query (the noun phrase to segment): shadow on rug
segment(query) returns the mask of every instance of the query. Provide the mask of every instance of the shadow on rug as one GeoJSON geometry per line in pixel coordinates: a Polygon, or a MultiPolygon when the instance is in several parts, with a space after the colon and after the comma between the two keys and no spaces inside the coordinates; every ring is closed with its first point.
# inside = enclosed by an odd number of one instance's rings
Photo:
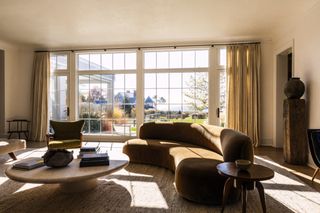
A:
{"type": "MultiPolygon", "coordinates": [[[[80,193],[72,194],[65,194],[61,192],[58,185],[54,184],[48,185],[19,183],[8,179],[4,176],[4,171],[10,162],[7,157],[0,156],[0,212],[30,212],[34,213],[39,212],[92,212],[96,213],[101,212],[190,212],[220,212],[220,206],[207,206],[190,202],[180,197],[176,192],[174,186],[174,175],[171,171],[158,167],[139,164],[131,164],[126,168],[119,171],[111,175],[100,178],[98,182],[98,186],[92,190],[80,193]]],[[[261,160],[257,159],[258,162],[276,170],[276,174],[275,178],[267,182],[263,182],[266,190],[266,203],[268,212],[306,212],[306,207],[291,203],[300,202],[314,202],[311,200],[318,198],[318,195],[311,198],[300,195],[305,193],[306,188],[301,188],[302,183],[295,179],[298,184],[289,187],[299,191],[291,194],[280,192],[282,187],[290,191],[290,189],[283,186],[284,183],[283,176],[291,180],[293,175],[285,173],[285,171],[277,170],[277,167],[261,160]],[[282,186],[278,189],[277,185],[282,186]]],[[[248,195],[248,201],[247,212],[262,212],[257,191],[250,191],[248,195]]],[[[241,212],[241,203],[240,201],[235,204],[226,206],[225,213],[241,212]]],[[[314,193],[313,189],[309,187],[307,193],[314,193]]],[[[319,204],[314,204],[310,207],[315,207],[319,208],[319,204]]],[[[28,150],[29,152],[28,156],[33,155],[32,151],[28,150]]]]}

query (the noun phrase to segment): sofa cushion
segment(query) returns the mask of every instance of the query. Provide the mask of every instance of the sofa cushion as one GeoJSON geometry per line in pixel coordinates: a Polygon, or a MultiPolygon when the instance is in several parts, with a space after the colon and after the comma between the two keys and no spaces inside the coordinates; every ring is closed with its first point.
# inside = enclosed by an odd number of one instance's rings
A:
{"type": "Polygon", "coordinates": [[[174,172],[181,161],[188,158],[211,159],[216,161],[223,162],[223,157],[217,153],[213,152],[210,150],[191,144],[180,142],[162,140],[148,139],[145,140],[141,139],[132,139],[127,141],[123,149],[123,152],[129,155],[131,162],[140,163],[146,163],[161,166],[169,169],[174,172]]]}
{"type": "MultiPolygon", "coordinates": [[[[183,197],[189,200],[201,203],[215,205],[220,205],[222,201],[224,184],[227,179],[219,174],[216,167],[221,161],[216,159],[194,158],[184,158],[179,164],[176,169],[175,174],[175,184],[177,192],[183,197]]],[[[238,198],[239,193],[237,190],[232,190],[230,193],[229,200],[233,201],[238,198]]]]}

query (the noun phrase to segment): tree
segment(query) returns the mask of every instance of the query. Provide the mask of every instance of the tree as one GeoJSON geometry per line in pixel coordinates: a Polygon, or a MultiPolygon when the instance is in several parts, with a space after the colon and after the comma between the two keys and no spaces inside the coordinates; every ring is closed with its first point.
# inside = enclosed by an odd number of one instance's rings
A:
{"type": "Polygon", "coordinates": [[[194,111],[203,111],[203,110],[208,108],[208,81],[207,74],[202,74],[202,73],[198,75],[196,76],[198,77],[191,76],[188,82],[187,81],[188,90],[184,92],[184,95],[189,98],[190,98],[190,102],[188,102],[192,107],[194,111]]]}

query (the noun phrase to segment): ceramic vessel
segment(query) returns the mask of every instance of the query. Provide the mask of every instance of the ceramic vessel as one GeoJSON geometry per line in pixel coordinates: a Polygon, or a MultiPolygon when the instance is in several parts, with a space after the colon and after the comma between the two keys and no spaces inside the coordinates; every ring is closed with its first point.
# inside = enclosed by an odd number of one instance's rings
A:
{"type": "Polygon", "coordinates": [[[247,160],[244,160],[240,159],[235,161],[236,167],[240,170],[247,170],[251,165],[251,161],[247,160]]]}
{"type": "Polygon", "coordinates": [[[303,82],[299,79],[301,78],[291,78],[285,85],[284,92],[288,99],[300,99],[304,93],[305,91],[305,86],[303,82]]]}

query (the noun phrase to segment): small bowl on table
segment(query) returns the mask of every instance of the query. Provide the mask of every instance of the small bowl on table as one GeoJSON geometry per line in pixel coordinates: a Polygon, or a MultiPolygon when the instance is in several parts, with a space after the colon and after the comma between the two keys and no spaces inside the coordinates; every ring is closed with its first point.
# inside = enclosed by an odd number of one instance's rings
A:
{"type": "Polygon", "coordinates": [[[240,170],[244,171],[248,170],[251,165],[251,161],[247,160],[239,159],[235,161],[236,167],[240,170]]]}

